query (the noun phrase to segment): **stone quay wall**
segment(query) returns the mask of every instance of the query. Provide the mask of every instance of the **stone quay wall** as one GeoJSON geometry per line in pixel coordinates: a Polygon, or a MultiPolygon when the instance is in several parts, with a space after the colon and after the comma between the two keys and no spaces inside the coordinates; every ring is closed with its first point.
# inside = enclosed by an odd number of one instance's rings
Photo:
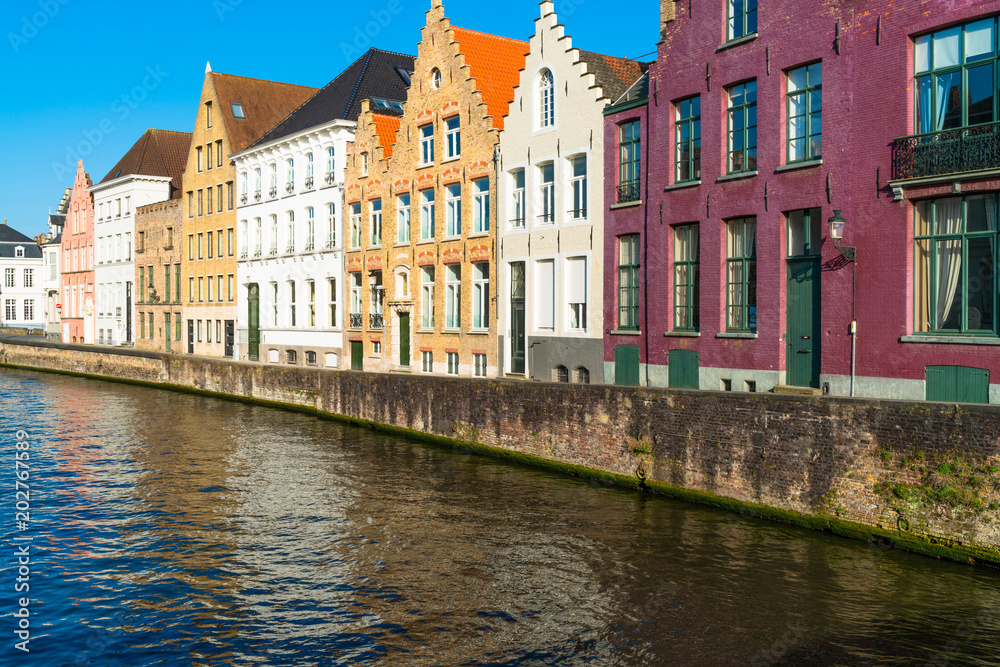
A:
{"type": "Polygon", "coordinates": [[[275,404],[606,481],[875,542],[941,557],[1000,566],[1000,408],[988,406],[733,392],[718,392],[440,377],[397,373],[371,373],[256,364],[210,358],[0,337],[0,366],[56,371],[275,404]]]}

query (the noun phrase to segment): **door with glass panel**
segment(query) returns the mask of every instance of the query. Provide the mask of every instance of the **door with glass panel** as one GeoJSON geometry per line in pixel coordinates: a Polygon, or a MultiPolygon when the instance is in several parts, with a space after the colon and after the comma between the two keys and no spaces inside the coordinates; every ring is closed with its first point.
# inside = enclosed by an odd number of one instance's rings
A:
{"type": "Polygon", "coordinates": [[[510,333],[511,349],[511,373],[520,374],[525,373],[525,267],[524,262],[514,262],[510,264],[511,278],[511,301],[510,305],[511,319],[510,333]]]}
{"type": "Polygon", "coordinates": [[[820,287],[821,261],[819,256],[821,239],[821,209],[816,208],[789,212],[787,216],[788,232],[786,309],[786,381],[788,385],[819,388],[821,367],[821,291],[820,287]]]}

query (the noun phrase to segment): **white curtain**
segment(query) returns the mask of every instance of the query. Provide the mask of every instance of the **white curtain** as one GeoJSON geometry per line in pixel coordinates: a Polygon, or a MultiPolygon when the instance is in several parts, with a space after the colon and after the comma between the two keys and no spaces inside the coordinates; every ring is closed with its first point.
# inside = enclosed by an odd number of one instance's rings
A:
{"type": "MultiPolygon", "coordinates": [[[[951,310],[956,294],[961,271],[962,255],[962,242],[958,239],[937,242],[937,293],[935,314],[937,330],[942,328],[951,310]]],[[[938,200],[935,204],[935,231],[936,235],[957,234],[962,231],[962,198],[938,200]]]]}

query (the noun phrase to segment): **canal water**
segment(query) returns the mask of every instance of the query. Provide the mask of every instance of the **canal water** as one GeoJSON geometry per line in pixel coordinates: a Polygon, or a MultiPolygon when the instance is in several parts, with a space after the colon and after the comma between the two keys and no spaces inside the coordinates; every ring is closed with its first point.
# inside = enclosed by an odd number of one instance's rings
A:
{"type": "Polygon", "coordinates": [[[447,665],[996,665],[1000,657],[1000,572],[928,558],[538,471],[279,410],[151,389],[54,375],[0,369],[0,490],[4,539],[0,566],[0,665],[447,665]],[[17,547],[30,544],[29,655],[17,649],[17,547]],[[18,428],[30,454],[30,523],[22,530],[16,525],[15,457],[18,428]]]}

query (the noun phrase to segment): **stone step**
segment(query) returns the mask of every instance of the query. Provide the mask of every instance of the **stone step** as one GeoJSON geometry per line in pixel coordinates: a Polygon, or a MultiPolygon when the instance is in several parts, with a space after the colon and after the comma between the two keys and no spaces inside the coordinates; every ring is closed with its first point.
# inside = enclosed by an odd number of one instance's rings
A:
{"type": "Polygon", "coordinates": [[[786,385],[775,385],[773,389],[773,393],[784,394],[813,395],[818,396],[822,395],[821,389],[809,387],[802,387],[786,385]]]}

